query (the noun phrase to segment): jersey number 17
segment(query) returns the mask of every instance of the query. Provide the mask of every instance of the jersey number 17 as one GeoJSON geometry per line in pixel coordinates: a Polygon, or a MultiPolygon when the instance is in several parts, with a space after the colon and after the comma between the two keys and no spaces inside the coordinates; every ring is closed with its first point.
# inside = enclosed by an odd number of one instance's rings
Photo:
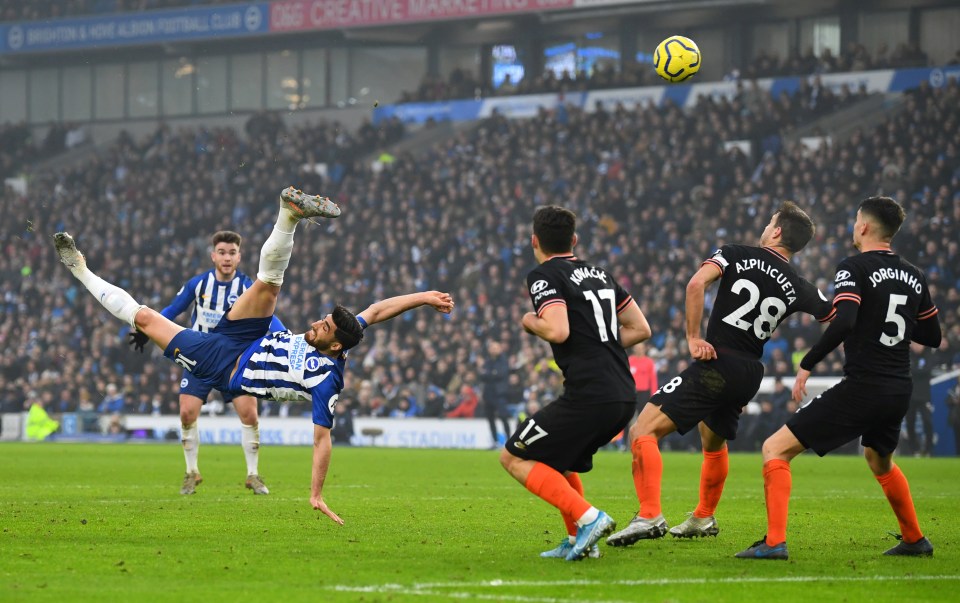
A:
{"type": "Polygon", "coordinates": [[[615,290],[611,289],[601,289],[595,292],[590,290],[583,291],[585,297],[592,305],[596,322],[598,328],[600,340],[604,342],[611,340],[618,341],[619,330],[616,312],[615,290]],[[610,308],[610,320],[609,325],[606,321],[602,301],[607,301],[610,308]]]}

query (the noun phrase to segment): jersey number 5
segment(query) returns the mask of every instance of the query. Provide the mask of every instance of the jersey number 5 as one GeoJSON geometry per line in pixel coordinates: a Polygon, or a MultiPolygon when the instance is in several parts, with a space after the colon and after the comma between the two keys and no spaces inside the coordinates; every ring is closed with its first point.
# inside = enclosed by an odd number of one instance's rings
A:
{"type": "Polygon", "coordinates": [[[619,333],[616,311],[615,293],[613,289],[601,289],[596,292],[589,290],[583,292],[587,300],[589,300],[593,307],[594,315],[599,332],[600,340],[605,343],[611,339],[617,342],[619,333]],[[602,299],[609,303],[611,317],[608,331],[601,302],[602,299]]]}
{"type": "Polygon", "coordinates": [[[774,297],[768,297],[760,301],[760,294],[759,287],[754,283],[746,279],[738,279],[731,288],[731,293],[738,294],[745,289],[749,296],[746,302],[728,315],[722,318],[723,322],[745,331],[752,329],[756,337],[761,340],[769,338],[779,322],[786,314],[786,305],[781,299],[774,297]],[[759,301],[760,313],[752,323],[741,319],[757,307],[759,301]]]}
{"type": "Polygon", "coordinates": [[[880,341],[883,345],[890,347],[894,346],[903,340],[905,336],[906,326],[905,320],[896,311],[898,306],[906,304],[908,300],[907,295],[891,294],[889,299],[887,311],[885,319],[885,323],[893,323],[896,327],[896,334],[891,336],[884,333],[881,334],[880,341]]]}

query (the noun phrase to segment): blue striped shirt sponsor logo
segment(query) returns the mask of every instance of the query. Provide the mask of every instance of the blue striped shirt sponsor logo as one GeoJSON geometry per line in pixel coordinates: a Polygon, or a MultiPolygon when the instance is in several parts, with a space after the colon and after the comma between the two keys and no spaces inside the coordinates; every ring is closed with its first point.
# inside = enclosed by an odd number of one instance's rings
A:
{"type": "Polygon", "coordinates": [[[191,319],[191,328],[198,331],[205,332],[212,331],[226,312],[236,301],[246,288],[240,273],[227,283],[217,281],[215,271],[211,270],[198,282],[194,290],[195,305],[191,319]]]}

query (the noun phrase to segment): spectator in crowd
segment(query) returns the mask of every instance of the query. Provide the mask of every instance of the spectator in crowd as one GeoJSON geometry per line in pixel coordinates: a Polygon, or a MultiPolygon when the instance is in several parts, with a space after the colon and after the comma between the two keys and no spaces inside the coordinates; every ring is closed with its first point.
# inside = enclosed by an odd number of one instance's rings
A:
{"type": "Polygon", "coordinates": [[[934,445],[933,421],[931,399],[931,380],[933,376],[933,368],[932,364],[934,353],[931,349],[916,343],[910,343],[911,370],[913,382],[913,388],[908,409],[904,419],[908,436],[909,450],[915,456],[930,456],[934,445]],[[918,433],[918,419],[922,431],[918,433]],[[921,434],[923,439],[922,444],[920,440],[921,434]]]}
{"type": "Polygon", "coordinates": [[[634,380],[636,393],[636,401],[637,407],[633,417],[624,430],[620,445],[623,450],[629,450],[630,444],[627,435],[630,427],[651,396],[658,389],[657,373],[655,363],[647,354],[647,342],[642,342],[635,345],[630,351],[628,359],[631,374],[634,380]]]}
{"type": "Polygon", "coordinates": [[[461,386],[459,395],[453,399],[453,406],[446,414],[447,418],[473,418],[479,401],[476,391],[469,385],[465,384],[461,386]]]}
{"type": "Polygon", "coordinates": [[[352,405],[349,399],[340,398],[335,408],[333,426],[331,429],[331,435],[334,445],[339,445],[350,446],[352,443],[352,438],[354,434],[354,427],[352,411],[352,405]]]}
{"type": "Polygon", "coordinates": [[[126,401],[123,393],[119,391],[117,385],[113,383],[109,383],[106,388],[106,394],[101,402],[97,407],[97,411],[102,414],[121,413],[124,409],[126,401]]]}
{"type": "Polygon", "coordinates": [[[948,411],[947,421],[953,433],[955,450],[955,455],[960,456],[960,382],[949,391],[947,396],[946,403],[948,411]]]}
{"type": "Polygon", "coordinates": [[[501,440],[497,430],[496,419],[501,421],[503,428],[503,441],[511,434],[509,420],[508,397],[508,388],[509,362],[504,345],[496,339],[490,339],[486,345],[486,354],[481,354],[478,358],[483,410],[491,431],[492,448],[498,448],[501,440]]]}
{"type": "Polygon", "coordinates": [[[59,422],[50,417],[45,407],[44,399],[33,396],[28,399],[29,407],[25,432],[28,440],[44,440],[59,429],[59,422]]]}

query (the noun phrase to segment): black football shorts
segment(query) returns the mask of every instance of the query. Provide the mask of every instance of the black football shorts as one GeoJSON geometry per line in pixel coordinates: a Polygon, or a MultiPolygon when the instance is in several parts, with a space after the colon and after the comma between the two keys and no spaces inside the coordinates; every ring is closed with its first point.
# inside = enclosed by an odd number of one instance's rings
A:
{"type": "Polygon", "coordinates": [[[883,456],[891,454],[898,446],[901,424],[909,406],[912,389],[910,380],[888,380],[868,383],[864,380],[846,378],[804,405],[785,424],[803,445],[822,456],[859,437],[863,446],[872,448],[883,456]]]}
{"type": "Polygon", "coordinates": [[[504,446],[510,453],[520,458],[541,462],[560,472],[571,471],[580,473],[592,470],[592,458],[599,448],[607,444],[623,430],[633,415],[635,408],[635,400],[595,404],[586,404],[561,398],[550,403],[520,424],[504,446]]]}
{"type": "Polygon", "coordinates": [[[705,362],[697,361],[658,389],[650,399],[650,403],[656,405],[672,420],[681,435],[693,429],[702,421],[715,433],[728,441],[736,438],[742,408],[755,396],[760,386],[764,372],[764,365],[755,358],[719,348],[717,359],[705,362]]]}

